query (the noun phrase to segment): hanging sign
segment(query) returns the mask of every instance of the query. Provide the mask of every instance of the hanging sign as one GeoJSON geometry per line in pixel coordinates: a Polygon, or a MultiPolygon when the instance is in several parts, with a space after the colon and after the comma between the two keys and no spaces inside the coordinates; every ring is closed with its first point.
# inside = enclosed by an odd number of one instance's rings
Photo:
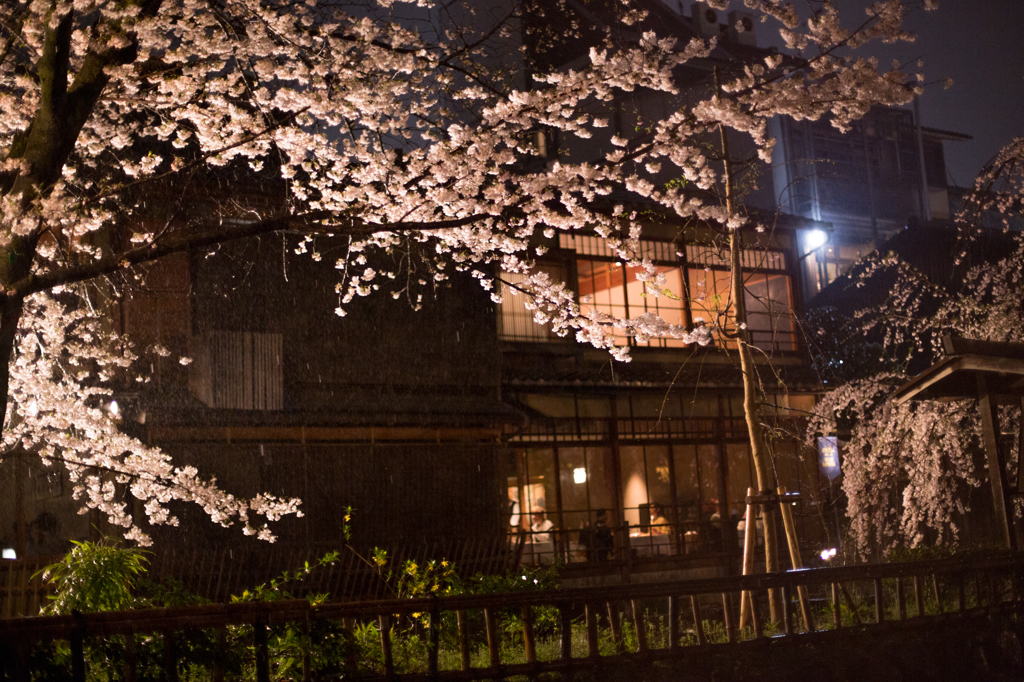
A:
{"type": "Polygon", "coordinates": [[[833,436],[828,436],[824,437],[818,437],[817,442],[819,457],[819,463],[822,470],[827,477],[832,480],[839,476],[841,472],[838,450],[838,444],[837,437],[833,436]]]}

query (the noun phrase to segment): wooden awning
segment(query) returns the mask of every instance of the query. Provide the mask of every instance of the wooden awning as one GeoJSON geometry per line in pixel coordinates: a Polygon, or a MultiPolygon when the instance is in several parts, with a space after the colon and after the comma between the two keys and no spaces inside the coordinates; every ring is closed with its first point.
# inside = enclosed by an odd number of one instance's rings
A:
{"type": "MultiPolygon", "coordinates": [[[[1001,451],[999,439],[1000,433],[997,404],[1009,402],[1024,407],[1024,344],[963,339],[946,335],[943,339],[944,350],[947,356],[899,388],[895,394],[897,405],[912,400],[926,400],[947,401],[969,399],[978,400],[982,420],[981,431],[986,454],[996,519],[1004,545],[1012,549],[1016,547],[1016,538],[1013,532],[1011,497],[1024,494],[1024,467],[1019,467],[1016,485],[1011,487],[1007,471],[1005,454],[1001,451]]],[[[1024,453],[1024,422],[1019,433],[1020,448],[1024,453]]]]}
{"type": "Polygon", "coordinates": [[[998,402],[1017,401],[1024,396],[1024,359],[973,355],[948,357],[935,364],[900,387],[895,394],[897,404],[912,400],[929,400],[948,401],[978,398],[978,379],[980,374],[986,377],[991,395],[998,402]]]}
{"type": "Polygon", "coordinates": [[[943,340],[944,350],[947,356],[900,387],[895,394],[896,403],[901,404],[909,400],[931,400],[946,401],[978,398],[978,379],[985,378],[988,392],[996,402],[1019,402],[1024,396],[1024,344],[972,340],[946,336],[943,340]]]}

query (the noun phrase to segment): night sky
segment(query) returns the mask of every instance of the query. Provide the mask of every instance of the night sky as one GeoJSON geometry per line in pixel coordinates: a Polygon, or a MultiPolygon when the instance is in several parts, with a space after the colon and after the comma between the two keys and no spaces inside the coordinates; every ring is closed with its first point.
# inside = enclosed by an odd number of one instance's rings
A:
{"type": "MultiPolygon", "coordinates": [[[[923,125],[969,134],[975,139],[967,142],[949,142],[945,144],[948,180],[957,186],[968,186],[985,163],[1014,138],[1024,135],[1024,0],[939,0],[939,9],[931,12],[915,11],[908,15],[905,27],[918,36],[917,42],[892,46],[877,44],[864,49],[878,56],[883,66],[895,59],[912,64],[923,58],[926,82],[938,81],[927,86],[920,103],[923,125]],[[954,86],[945,91],[941,81],[948,77],[953,78],[954,86]]],[[[848,27],[862,16],[863,8],[871,4],[868,0],[837,0],[848,27]]]]}

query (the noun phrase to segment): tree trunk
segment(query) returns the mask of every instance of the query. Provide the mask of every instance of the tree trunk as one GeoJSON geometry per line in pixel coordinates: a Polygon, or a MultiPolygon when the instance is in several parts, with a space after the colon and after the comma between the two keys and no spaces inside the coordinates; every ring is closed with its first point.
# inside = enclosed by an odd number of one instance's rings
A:
{"type": "MultiPolygon", "coordinates": [[[[733,306],[733,322],[736,330],[744,393],[744,413],[749,436],[751,457],[756,471],[758,491],[762,493],[774,491],[773,478],[768,465],[764,435],[760,419],[761,396],[756,380],[754,362],[748,341],[741,256],[742,242],[739,228],[728,228],[730,232],[731,293],[733,306]]],[[[773,505],[760,505],[765,537],[766,570],[770,573],[779,571],[776,528],[773,505]]],[[[720,124],[719,128],[724,162],[726,210],[730,220],[736,213],[732,166],[726,128],[720,124]]],[[[769,593],[770,612],[772,621],[778,623],[781,618],[781,601],[778,589],[771,589],[769,593]]],[[[720,84],[717,67],[715,73],[716,86],[720,84]]]]}
{"type": "Polygon", "coordinates": [[[9,390],[10,366],[23,304],[21,297],[12,297],[4,299],[0,307],[0,364],[0,397],[4,416],[2,420],[3,427],[8,425],[7,408],[9,397],[9,390]]]}
{"type": "Polygon", "coordinates": [[[36,237],[25,237],[13,236],[7,248],[0,248],[0,397],[2,413],[2,426],[8,426],[7,407],[9,399],[10,366],[24,304],[24,298],[19,294],[12,293],[7,291],[10,284],[18,281],[31,273],[37,241],[36,237]]]}

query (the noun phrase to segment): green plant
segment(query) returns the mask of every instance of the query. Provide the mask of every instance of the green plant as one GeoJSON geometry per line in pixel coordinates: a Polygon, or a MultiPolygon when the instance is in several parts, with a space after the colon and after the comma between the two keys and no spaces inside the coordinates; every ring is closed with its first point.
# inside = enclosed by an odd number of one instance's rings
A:
{"type": "Polygon", "coordinates": [[[54,586],[55,592],[43,613],[52,614],[68,614],[74,611],[106,611],[127,609],[135,606],[133,594],[141,575],[145,573],[148,560],[145,550],[118,547],[104,542],[73,542],[74,547],[62,560],[41,570],[42,576],[54,586]]]}

